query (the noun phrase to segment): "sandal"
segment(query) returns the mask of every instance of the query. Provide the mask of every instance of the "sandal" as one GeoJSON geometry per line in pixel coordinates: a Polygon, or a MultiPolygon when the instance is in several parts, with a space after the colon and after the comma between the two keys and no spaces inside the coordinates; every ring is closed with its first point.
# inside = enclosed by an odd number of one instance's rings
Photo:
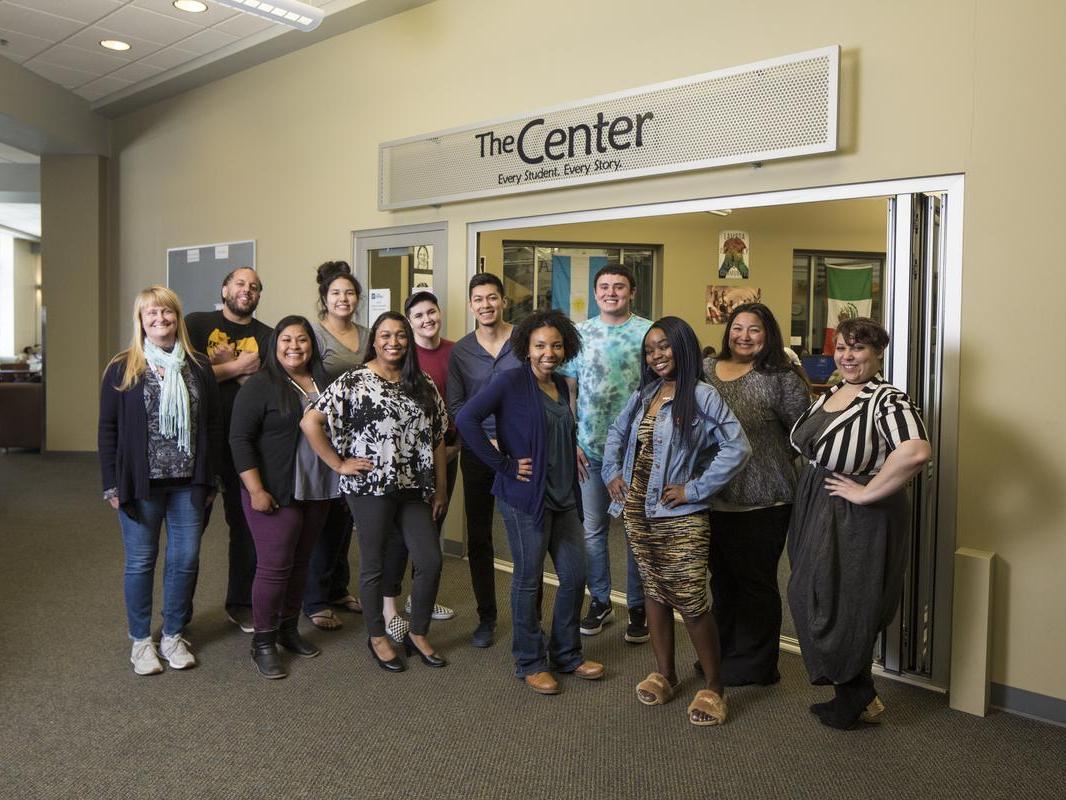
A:
{"type": "Polygon", "coordinates": [[[650,706],[665,704],[673,697],[674,690],[680,683],[671,685],[665,676],[656,672],[652,672],[636,686],[636,692],[638,699],[642,704],[650,706]]]}
{"type": "Polygon", "coordinates": [[[324,608],[306,616],[316,628],[326,631],[332,631],[339,630],[343,625],[333,610],[329,608],[324,608]]]}
{"type": "Polygon", "coordinates": [[[687,709],[689,720],[695,726],[714,726],[723,724],[727,717],[727,706],[725,700],[717,693],[709,689],[703,689],[698,691],[687,709]],[[708,717],[705,720],[695,716],[696,711],[708,717]]]}
{"type": "Polygon", "coordinates": [[[349,594],[330,602],[330,605],[355,613],[363,613],[361,601],[355,596],[349,594]]]}

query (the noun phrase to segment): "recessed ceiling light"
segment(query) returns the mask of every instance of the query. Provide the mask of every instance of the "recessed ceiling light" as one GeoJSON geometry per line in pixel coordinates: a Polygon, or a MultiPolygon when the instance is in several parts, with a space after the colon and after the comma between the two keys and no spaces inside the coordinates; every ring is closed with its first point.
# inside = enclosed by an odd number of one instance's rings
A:
{"type": "Polygon", "coordinates": [[[172,4],[176,9],[190,13],[201,13],[207,11],[207,4],[198,0],[175,0],[172,4]]]}
{"type": "Polygon", "coordinates": [[[125,51],[130,49],[131,45],[125,41],[117,40],[109,40],[101,40],[99,43],[102,47],[112,50],[119,51],[125,51]]]}

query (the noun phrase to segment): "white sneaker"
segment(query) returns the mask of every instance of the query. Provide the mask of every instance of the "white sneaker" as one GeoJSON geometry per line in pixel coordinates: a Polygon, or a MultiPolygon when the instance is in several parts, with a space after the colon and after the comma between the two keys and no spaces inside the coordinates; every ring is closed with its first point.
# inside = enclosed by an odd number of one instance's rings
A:
{"type": "Polygon", "coordinates": [[[130,661],[133,665],[134,672],[139,675],[151,675],[163,672],[163,667],[159,659],[155,644],[150,637],[133,641],[130,661]]]}
{"type": "Polygon", "coordinates": [[[163,635],[160,644],[160,656],[166,660],[170,667],[174,669],[185,669],[195,666],[197,662],[194,656],[190,651],[188,641],[179,635],[163,635]]]}
{"type": "MultiPolygon", "coordinates": [[[[438,604],[434,604],[431,615],[432,620],[447,620],[455,617],[455,611],[448,607],[438,604]]],[[[410,595],[408,596],[406,601],[405,612],[410,616],[412,604],[410,595]]]]}

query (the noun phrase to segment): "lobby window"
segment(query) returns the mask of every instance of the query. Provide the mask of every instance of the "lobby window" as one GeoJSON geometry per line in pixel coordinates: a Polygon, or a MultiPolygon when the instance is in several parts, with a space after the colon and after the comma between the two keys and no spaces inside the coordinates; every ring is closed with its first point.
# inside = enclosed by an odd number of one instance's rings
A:
{"type": "Polygon", "coordinates": [[[596,272],[607,263],[620,262],[632,269],[637,281],[637,292],[633,307],[634,314],[653,319],[653,289],[657,247],[653,245],[588,245],[553,243],[504,241],[503,246],[503,275],[506,297],[510,301],[504,315],[507,322],[516,323],[535,311],[555,308],[563,311],[575,321],[582,321],[598,315],[593,283],[596,272]]]}
{"type": "MultiPolygon", "coordinates": [[[[802,348],[802,354],[822,354],[826,328],[835,328],[836,319],[829,321],[829,308],[831,297],[832,270],[837,270],[836,275],[868,277],[869,299],[870,317],[883,323],[882,296],[882,282],[884,273],[885,253],[848,252],[795,250],[793,256],[791,322],[791,343],[794,348],[802,348]]],[[[855,297],[844,299],[848,308],[861,310],[867,307],[859,302],[847,302],[855,297]]],[[[866,288],[860,288],[857,294],[866,295],[866,288]]],[[[837,294],[850,294],[846,290],[837,294]]]]}

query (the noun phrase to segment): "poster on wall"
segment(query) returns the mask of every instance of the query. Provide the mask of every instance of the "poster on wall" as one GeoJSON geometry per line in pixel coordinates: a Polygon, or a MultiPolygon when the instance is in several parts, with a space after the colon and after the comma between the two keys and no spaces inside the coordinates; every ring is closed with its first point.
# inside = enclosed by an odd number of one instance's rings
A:
{"type": "Polygon", "coordinates": [[[718,260],[719,264],[718,279],[745,279],[749,278],[750,248],[749,236],[746,231],[720,231],[719,237],[718,260]]]}
{"type": "Polygon", "coordinates": [[[724,324],[732,310],[743,303],[761,302],[761,288],[754,288],[745,286],[710,285],[706,286],[706,324],[724,324]]]}

